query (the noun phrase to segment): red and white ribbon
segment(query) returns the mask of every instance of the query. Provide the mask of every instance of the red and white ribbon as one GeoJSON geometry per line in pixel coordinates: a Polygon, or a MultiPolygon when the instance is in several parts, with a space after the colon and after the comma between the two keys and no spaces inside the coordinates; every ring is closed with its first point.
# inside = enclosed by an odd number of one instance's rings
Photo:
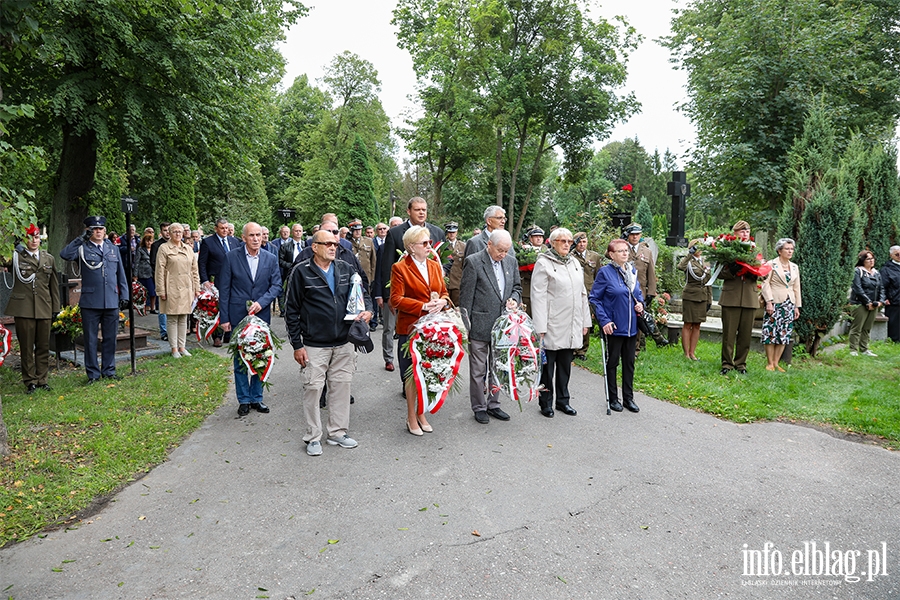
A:
{"type": "Polygon", "coordinates": [[[410,338],[409,342],[410,354],[412,361],[412,375],[416,384],[417,402],[417,411],[419,415],[427,411],[434,414],[441,408],[459,371],[464,352],[461,333],[453,323],[449,322],[429,323],[424,334],[417,330],[410,338]],[[422,356],[419,341],[421,345],[433,338],[443,335],[448,338],[453,348],[453,353],[449,358],[451,373],[442,384],[441,390],[433,394],[428,388],[428,384],[426,379],[424,363],[431,362],[428,358],[422,356]]]}
{"type": "Polygon", "coordinates": [[[11,332],[0,323],[0,365],[2,365],[6,357],[11,352],[11,332]]]}

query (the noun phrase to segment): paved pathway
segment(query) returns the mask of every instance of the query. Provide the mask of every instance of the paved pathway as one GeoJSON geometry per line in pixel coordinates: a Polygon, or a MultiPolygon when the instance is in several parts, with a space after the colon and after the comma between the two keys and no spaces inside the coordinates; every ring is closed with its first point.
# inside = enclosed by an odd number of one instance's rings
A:
{"type": "Polygon", "coordinates": [[[737,425],[639,395],[640,414],[605,414],[600,377],[578,368],[573,372],[572,404],[580,414],[545,419],[532,404],[522,413],[506,401],[511,422],[475,423],[464,394],[455,396],[431,421],[436,432],[417,439],[406,432],[398,374],[384,372],[378,347],[374,355],[360,356],[350,434],[361,442],[353,451],[325,445],[323,457],[307,457],[303,446],[298,371],[286,348],[274,371],[269,413],[237,418],[234,393],[165,463],[128,487],[77,529],[56,531],[0,551],[0,591],[16,599],[245,598],[635,598],[900,598],[900,455],[874,446],[844,441],[812,429],[776,423],[737,425]],[[843,576],[744,576],[746,558],[754,550],[771,566],[792,569],[792,552],[828,542],[834,565],[863,578],[852,584],[843,576]],[[875,556],[887,558],[869,581],[875,556]]]}

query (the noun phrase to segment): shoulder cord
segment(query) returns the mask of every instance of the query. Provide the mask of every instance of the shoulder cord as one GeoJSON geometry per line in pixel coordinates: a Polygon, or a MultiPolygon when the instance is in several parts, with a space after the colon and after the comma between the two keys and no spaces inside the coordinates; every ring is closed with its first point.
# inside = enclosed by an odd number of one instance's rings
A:
{"type": "Polygon", "coordinates": [[[84,255],[84,243],[79,248],[78,252],[82,262],[91,270],[96,270],[100,268],[103,264],[102,260],[95,266],[87,262],[84,255]]]}
{"type": "Polygon", "coordinates": [[[698,277],[693,267],[692,260],[689,260],[688,265],[688,270],[690,274],[694,279],[698,281],[702,281],[706,274],[706,270],[702,275],[698,277]]]}
{"type": "Polygon", "coordinates": [[[31,284],[33,288],[36,275],[36,273],[32,273],[30,277],[25,278],[22,274],[19,265],[19,253],[15,251],[13,253],[13,269],[18,280],[26,285],[31,284]]]}

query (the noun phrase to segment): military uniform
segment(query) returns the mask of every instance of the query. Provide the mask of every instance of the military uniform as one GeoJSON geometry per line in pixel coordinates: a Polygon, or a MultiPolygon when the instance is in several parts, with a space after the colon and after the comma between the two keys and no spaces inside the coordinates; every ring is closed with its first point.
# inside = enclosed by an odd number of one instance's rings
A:
{"type": "Polygon", "coordinates": [[[452,242],[449,241],[445,242],[452,247],[452,259],[449,265],[449,272],[447,273],[449,278],[449,283],[447,287],[450,298],[454,305],[458,306],[459,300],[466,244],[465,241],[458,239],[452,242]]]}
{"type": "MultiPolygon", "coordinates": [[[[652,300],[657,294],[657,279],[652,251],[647,243],[641,242],[635,247],[628,243],[629,255],[629,261],[633,263],[637,274],[637,278],[648,309],[652,300]]],[[[658,329],[653,337],[658,346],[668,345],[668,341],[658,329]]],[[[643,333],[639,331],[637,343],[637,353],[645,346],[645,338],[643,333]]]]}
{"type": "MultiPolygon", "coordinates": [[[[583,270],[585,290],[590,294],[597,271],[604,263],[603,258],[599,253],[586,249],[583,256],[573,249],[571,253],[578,261],[581,265],[583,270]]],[[[593,309],[591,312],[591,327],[583,337],[583,344],[581,348],[575,351],[575,357],[584,358],[589,347],[592,326],[596,319],[593,309]]]]}
{"type": "Polygon", "coordinates": [[[13,286],[6,312],[9,316],[15,317],[15,328],[20,347],[22,381],[30,393],[37,387],[48,387],[49,359],[49,343],[53,318],[60,310],[58,287],[59,283],[54,258],[47,252],[38,249],[36,258],[27,248],[21,247],[15,251],[10,267],[13,273],[13,286]]]}
{"type": "MultiPolygon", "coordinates": [[[[117,247],[107,238],[99,245],[93,241],[80,236],[69,243],[60,253],[62,259],[78,262],[82,278],[80,306],[85,342],[85,367],[90,384],[102,377],[116,377],[115,352],[120,302],[128,298],[128,284],[117,247]],[[103,334],[100,365],[97,359],[98,335],[101,325],[103,334]]],[[[84,221],[88,228],[105,227],[105,217],[90,217],[84,221]]]]}
{"type": "Polygon", "coordinates": [[[369,282],[373,282],[375,277],[376,261],[376,252],[374,244],[371,238],[363,236],[359,238],[351,238],[350,241],[353,247],[353,251],[359,261],[362,269],[366,275],[369,282]]]}

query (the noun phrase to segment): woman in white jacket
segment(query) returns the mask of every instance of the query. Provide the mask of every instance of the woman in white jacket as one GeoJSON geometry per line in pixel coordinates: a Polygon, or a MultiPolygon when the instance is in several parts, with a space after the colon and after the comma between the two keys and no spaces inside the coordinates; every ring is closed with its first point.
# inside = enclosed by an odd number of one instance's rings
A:
{"type": "Polygon", "coordinates": [[[553,417],[554,390],[557,409],[566,414],[574,416],[578,413],[570,406],[568,386],[574,353],[583,343],[583,338],[590,326],[590,313],[581,265],[569,254],[574,237],[568,229],[558,228],[549,235],[550,251],[538,254],[532,275],[531,286],[532,317],[536,332],[541,336],[547,363],[543,365],[541,381],[543,388],[539,398],[541,413],[547,417],[553,417]]]}

